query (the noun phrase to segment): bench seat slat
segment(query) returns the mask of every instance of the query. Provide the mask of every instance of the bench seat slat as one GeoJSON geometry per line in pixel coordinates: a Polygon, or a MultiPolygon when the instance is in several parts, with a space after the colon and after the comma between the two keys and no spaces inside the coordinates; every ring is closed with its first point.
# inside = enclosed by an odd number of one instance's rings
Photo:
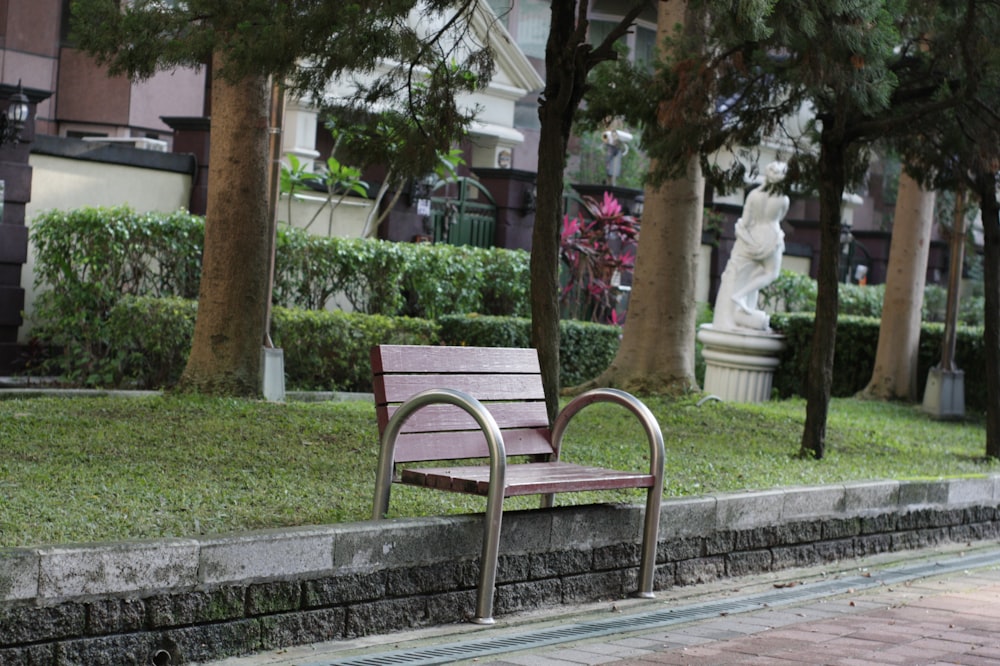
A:
{"type": "MultiPolygon", "coordinates": [[[[397,463],[475,458],[489,458],[488,446],[484,435],[479,431],[458,431],[460,432],[402,434],[397,438],[394,459],[397,463]]],[[[553,452],[547,431],[529,430],[504,430],[503,435],[505,447],[508,456],[523,455],[547,455],[553,452]]]]}
{"type": "Polygon", "coordinates": [[[404,375],[391,375],[391,381],[385,381],[384,376],[377,376],[373,379],[378,403],[401,403],[422,390],[446,387],[466,392],[479,400],[544,400],[544,393],[539,375],[436,374],[422,374],[404,375]]]}
{"type": "MultiPolygon", "coordinates": [[[[535,494],[634,488],[647,488],[653,485],[654,477],[649,474],[611,470],[604,468],[583,466],[561,462],[508,465],[504,497],[535,494]]],[[[429,487],[437,489],[486,496],[490,480],[490,470],[488,466],[421,468],[403,470],[400,481],[406,484],[429,487]]]]}
{"type": "MultiPolygon", "coordinates": [[[[441,404],[427,406],[417,411],[408,418],[401,429],[402,433],[436,432],[458,430],[472,430],[480,428],[474,418],[466,411],[454,405],[441,404]]],[[[522,428],[548,428],[547,412],[544,402],[539,402],[501,403],[485,403],[486,407],[501,429],[522,428]]],[[[391,405],[378,408],[379,428],[383,429],[399,406],[391,405]]]]}
{"type": "Polygon", "coordinates": [[[439,374],[443,372],[470,373],[513,373],[536,374],[540,372],[536,350],[529,348],[494,348],[381,345],[377,357],[373,357],[372,366],[373,374],[390,373],[430,373],[439,374]]]}

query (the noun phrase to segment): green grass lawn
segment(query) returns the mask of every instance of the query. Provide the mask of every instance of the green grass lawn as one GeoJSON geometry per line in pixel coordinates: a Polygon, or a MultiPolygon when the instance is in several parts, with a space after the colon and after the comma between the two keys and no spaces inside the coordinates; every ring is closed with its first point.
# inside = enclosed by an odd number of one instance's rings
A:
{"type": "MultiPolygon", "coordinates": [[[[0,546],[11,547],[53,543],[171,536],[180,537],[238,530],[366,520],[370,514],[377,450],[374,410],[370,403],[274,403],[185,397],[110,398],[40,398],[0,399],[0,546]]],[[[660,421],[667,445],[666,495],[672,496],[873,479],[937,478],[999,472],[1000,464],[984,462],[985,436],[982,421],[934,422],[913,406],[842,399],[831,403],[826,460],[810,461],[796,458],[806,404],[800,400],[744,405],[649,398],[647,402],[660,421]]],[[[564,450],[566,460],[626,468],[645,465],[646,440],[634,419],[620,407],[596,404],[583,412],[569,429],[564,450]]],[[[483,510],[484,499],[394,486],[391,515],[418,516],[483,510]]],[[[641,500],[641,490],[614,493],[561,495],[556,503],[641,500]]],[[[535,498],[518,498],[509,507],[535,506],[535,498]]]]}

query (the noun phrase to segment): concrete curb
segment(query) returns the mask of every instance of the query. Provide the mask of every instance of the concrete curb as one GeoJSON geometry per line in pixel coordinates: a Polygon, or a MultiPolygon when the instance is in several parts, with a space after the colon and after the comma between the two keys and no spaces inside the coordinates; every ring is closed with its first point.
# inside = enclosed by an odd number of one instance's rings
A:
{"type": "MultiPolygon", "coordinates": [[[[481,515],[457,516],[403,519],[257,531],[202,537],[62,545],[33,548],[0,549],[0,603],[23,602],[45,605],[77,598],[143,593],[153,590],[180,590],[224,584],[287,580],[324,575],[362,574],[397,566],[475,559],[481,546],[481,515]]],[[[834,518],[849,519],[891,512],[911,512],[929,508],[944,510],[974,506],[995,507],[1000,503],[1000,475],[978,478],[947,479],[938,481],[881,481],[668,499],[663,502],[661,540],[690,538],[834,518]]],[[[513,511],[505,515],[501,554],[573,549],[594,550],[620,543],[636,543],[642,507],[626,505],[586,505],[534,511],[513,511]]]]}

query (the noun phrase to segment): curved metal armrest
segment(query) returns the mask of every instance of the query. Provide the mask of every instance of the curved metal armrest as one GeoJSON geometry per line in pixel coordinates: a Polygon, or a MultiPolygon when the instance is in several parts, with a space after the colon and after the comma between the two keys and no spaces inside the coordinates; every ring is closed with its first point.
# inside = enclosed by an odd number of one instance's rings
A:
{"type": "Polygon", "coordinates": [[[608,402],[622,405],[638,418],[647,436],[650,449],[650,473],[662,484],[664,470],[665,452],[663,436],[658,422],[647,406],[635,396],[622,390],[610,388],[596,388],[588,391],[574,398],[558,415],[552,429],[552,444],[557,456],[561,450],[562,437],[572,418],[588,405],[600,402],[608,402]]]}
{"type": "Polygon", "coordinates": [[[486,438],[490,456],[490,494],[495,486],[502,490],[504,486],[506,467],[506,453],[500,429],[492,415],[479,400],[465,392],[453,389],[442,388],[425,390],[414,395],[400,405],[389,420],[380,439],[379,458],[375,489],[375,495],[372,518],[376,520],[384,518],[388,510],[390,490],[393,474],[396,441],[407,418],[420,409],[433,404],[452,404],[464,410],[475,419],[486,438]]]}

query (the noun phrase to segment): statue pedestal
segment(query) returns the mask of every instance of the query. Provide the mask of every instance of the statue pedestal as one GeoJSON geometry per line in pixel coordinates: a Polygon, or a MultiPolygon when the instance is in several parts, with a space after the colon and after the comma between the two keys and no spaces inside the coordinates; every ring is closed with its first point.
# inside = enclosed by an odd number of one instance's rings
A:
{"type": "Polygon", "coordinates": [[[746,330],[733,331],[727,330],[717,330],[710,324],[701,326],[697,336],[703,345],[702,353],[706,363],[704,391],[725,401],[750,403],[767,401],[770,397],[774,371],[779,363],[778,355],[785,347],[784,336],[770,332],[746,330]]]}

